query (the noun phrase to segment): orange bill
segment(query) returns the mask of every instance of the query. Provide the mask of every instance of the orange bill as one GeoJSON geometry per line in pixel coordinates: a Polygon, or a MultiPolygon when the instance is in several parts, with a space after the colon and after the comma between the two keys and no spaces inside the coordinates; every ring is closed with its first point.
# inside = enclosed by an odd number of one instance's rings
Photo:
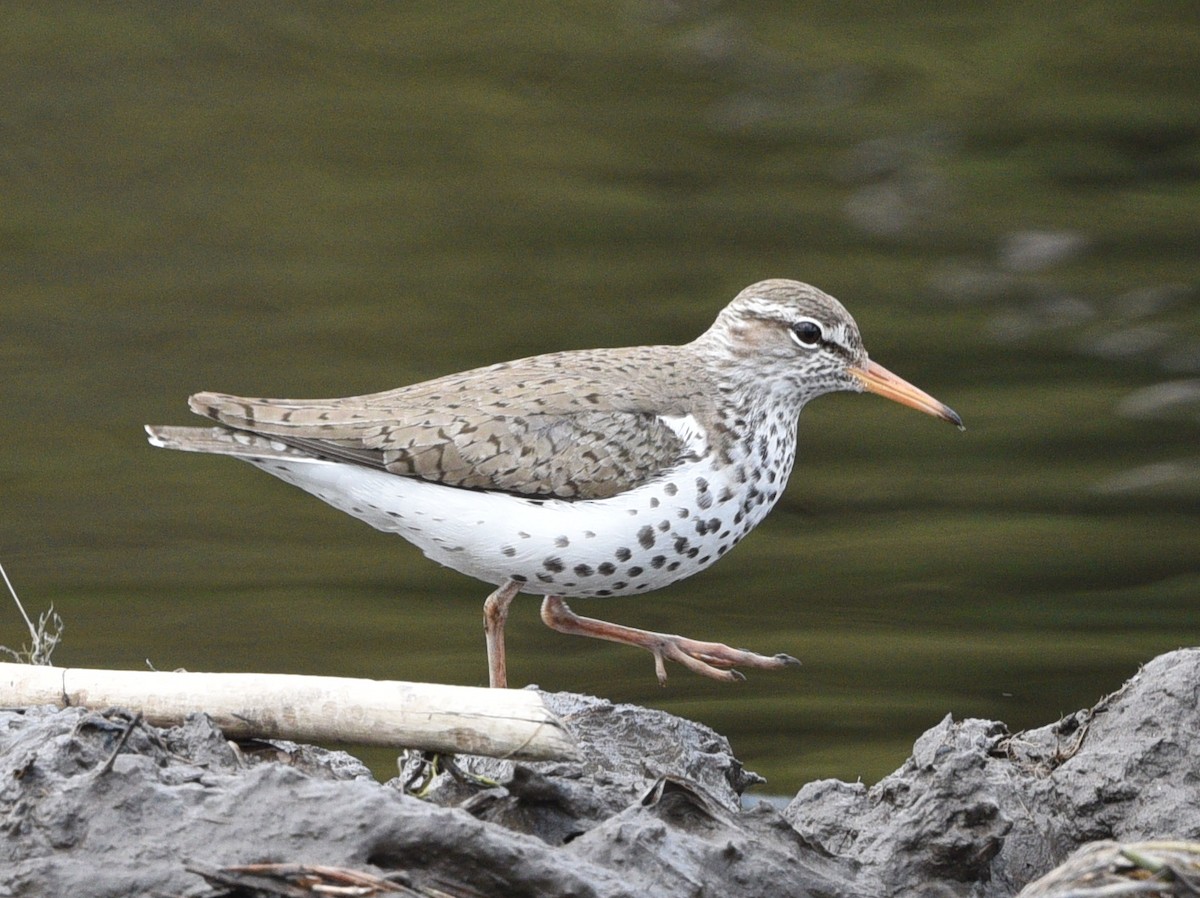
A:
{"type": "Polygon", "coordinates": [[[850,373],[862,383],[865,390],[900,403],[953,424],[964,430],[960,416],[947,406],[873,361],[868,361],[864,367],[853,367],[849,369],[850,373]]]}

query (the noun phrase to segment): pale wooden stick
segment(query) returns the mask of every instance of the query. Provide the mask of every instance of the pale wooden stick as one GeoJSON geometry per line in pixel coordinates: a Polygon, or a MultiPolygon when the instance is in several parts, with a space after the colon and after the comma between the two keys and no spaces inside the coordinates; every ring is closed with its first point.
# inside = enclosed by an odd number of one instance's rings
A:
{"type": "Polygon", "coordinates": [[[99,710],[114,706],[141,712],[149,723],[159,726],[179,725],[190,712],[205,711],[229,738],[279,738],[302,742],[336,742],[532,760],[564,760],[578,757],[575,743],[535,691],[453,686],[433,684],[299,675],[133,671],[64,668],[0,662],[0,707],[23,707],[35,705],[78,706],[99,710]]]}

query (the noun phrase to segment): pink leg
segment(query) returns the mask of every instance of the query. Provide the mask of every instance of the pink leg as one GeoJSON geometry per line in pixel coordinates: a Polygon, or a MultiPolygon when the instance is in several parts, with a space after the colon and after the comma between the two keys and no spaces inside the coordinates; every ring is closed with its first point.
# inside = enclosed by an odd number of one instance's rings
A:
{"type": "Polygon", "coordinates": [[[547,596],[542,605],[541,616],[546,625],[559,632],[602,639],[643,648],[653,653],[659,683],[665,685],[667,678],[664,660],[674,660],[698,674],[725,681],[741,681],[745,676],[732,668],[736,666],[771,669],[800,665],[800,661],[788,655],[763,656],[752,652],[731,648],[723,644],[697,641],[678,636],[651,632],[579,616],[570,610],[561,597],[547,596]]]}
{"type": "Polygon", "coordinates": [[[489,684],[491,688],[507,688],[506,658],[504,636],[504,629],[511,603],[519,591],[519,585],[516,581],[508,580],[489,595],[485,602],[484,610],[486,643],[489,672],[489,684]]]}

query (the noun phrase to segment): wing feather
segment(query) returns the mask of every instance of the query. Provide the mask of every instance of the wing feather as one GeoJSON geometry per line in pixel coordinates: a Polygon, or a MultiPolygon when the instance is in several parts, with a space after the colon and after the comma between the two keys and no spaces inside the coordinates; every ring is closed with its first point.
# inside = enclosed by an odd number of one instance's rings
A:
{"type": "Polygon", "coordinates": [[[554,354],[483,368],[377,394],[328,400],[255,399],[203,392],[191,397],[191,409],[231,428],[269,436],[312,455],[379,468],[398,474],[463,488],[501,491],[538,498],[600,499],[638,485],[677,463],[689,451],[684,441],[661,417],[685,414],[687,394],[697,388],[676,372],[675,347],[640,347],[635,351],[596,350],[554,354]]]}

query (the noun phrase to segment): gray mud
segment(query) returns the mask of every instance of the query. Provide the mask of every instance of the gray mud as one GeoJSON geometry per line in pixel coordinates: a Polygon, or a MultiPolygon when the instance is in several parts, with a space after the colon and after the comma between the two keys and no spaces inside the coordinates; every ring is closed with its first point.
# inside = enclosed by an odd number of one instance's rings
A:
{"type": "Polygon", "coordinates": [[[71,896],[304,894],[238,888],[199,873],[260,862],[327,865],[395,877],[418,895],[440,890],[449,896],[837,896],[1010,896],[1092,840],[1200,839],[1200,650],[1182,650],[1154,659],[1118,692],[1049,726],[1012,735],[998,722],[945,719],[918,739],[907,763],[873,787],[828,780],[807,784],[784,811],[741,796],[758,779],[740,766],[723,737],[704,726],[657,711],[571,694],[545,695],[584,749],[582,762],[524,764],[459,757],[459,778],[443,772],[428,782],[421,758],[412,757],[400,779],[381,785],[350,755],[285,744],[233,747],[203,714],[167,731],[148,726],[119,711],[35,708],[0,713],[0,895],[71,896]],[[404,793],[405,780],[423,788],[423,798],[404,793]]]}

